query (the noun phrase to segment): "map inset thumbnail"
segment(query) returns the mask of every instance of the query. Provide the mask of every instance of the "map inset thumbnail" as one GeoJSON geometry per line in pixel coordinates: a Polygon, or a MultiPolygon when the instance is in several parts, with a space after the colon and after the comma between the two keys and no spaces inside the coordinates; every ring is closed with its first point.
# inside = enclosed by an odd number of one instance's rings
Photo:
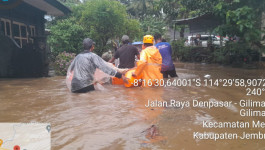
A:
{"type": "Polygon", "coordinates": [[[51,150],[51,125],[47,123],[0,123],[0,150],[37,150],[35,149],[42,150],[51,150]]]}

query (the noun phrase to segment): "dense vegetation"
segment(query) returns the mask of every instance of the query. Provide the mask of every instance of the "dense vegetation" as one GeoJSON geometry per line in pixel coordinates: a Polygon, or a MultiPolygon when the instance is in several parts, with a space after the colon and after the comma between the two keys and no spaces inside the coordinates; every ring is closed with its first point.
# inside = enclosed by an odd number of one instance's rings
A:
{"type": "MultiPolygon", "coordinates": [[[[212,14],[220,20],[221,24],[212,31],[209,31],[218,35],[232,37],[237,36],[240,40],[237,42],[228,42],[225,47],[212,49],[214,48],[211,47],[205,51],[208,52],[207,57],[210,62],[215,62],[225,64],[240,64],[249,63],[260,60],[261,53],[264,52],[264,47],[260,41],[265,39],[260,35],[265,30],[261,28],[261,24],[262,12],[265,10],[264,1],[256,0],[184,0],[175,0],[183,4],[181,5],[187,9],[183,9],[186,15],[188,14],[197,16],[203,14],[212,14]]],[[[188,50],[183,53],[192,53],[197,54],[188,50]]]]}
{"type": "Polygon", "coordinates": [[[129,18],[126,12],[126,7],[119,2],[115,1],[103,0],[91,0],[81,4],[72,5],[72,9],[73,13],[66,18],[60,18],[53,23],[50,28],[51,30],[51,35],[48,41],[52,48],[52,52],[56,55],[59,53],[64,51],[69,52],[79,53],[82,49],[82,40],[86,37],[90,37],[96,42],[95,53],[102,54],[104,50],[108,50],[110,46],[108,44],[112,45],[112,41],[120,37],[124,34],[128,34],[131,39],[139,38],[141,32],[140,25],[138,20],[129,18]]]}
{"type": "MultiPolygon", "coordinates": [[[[72,14],[69,16],[56,18],[47,24],[50,29],[52,34],[49,39],[49,42],[55,55],[63,51],[75,53],[80,52],[82,44],[81,44],[83,37],[90,37],[97,43],[95,52],[101,54],[111,48],[117,39],[120,39],[123,34],[128,34],[132,40],[141,40],[142,36],[146,34],[154,34],[155,32],[166,33],[168,28],[172,28],[174,23],[172,20],[180,19],[198,16],[206,14],[211,14],[220,20],[221,24],[213,30],[209,32],[222,36],[232,37],[237,36],[240,40],[235,43],[228,43],[225,47],[219,48],[210,47],[203,52],[199,50],[183,46],[184,40],[179,38],[178,41],[173,41],[174,53],[174,57],[178,57],[182,60],[190,61],[199,60],[197,56],[201,53],[207,54],[207,58],[202,58],[210,62],[225,63],[238,63],[251,62],[257,58],[264,51],[264,47],[260,42],[263,38],[260,34],[265,31],[261,27],[261,14],[265,10],[264,1],[258,0],[85,0],[81,2],[78,0],[59,0],[72,9],[72,14]]],[[[181,37],[184,38],[184,29],[188,27],[183,25],[176,28],[180,33],[181,37]]]]}

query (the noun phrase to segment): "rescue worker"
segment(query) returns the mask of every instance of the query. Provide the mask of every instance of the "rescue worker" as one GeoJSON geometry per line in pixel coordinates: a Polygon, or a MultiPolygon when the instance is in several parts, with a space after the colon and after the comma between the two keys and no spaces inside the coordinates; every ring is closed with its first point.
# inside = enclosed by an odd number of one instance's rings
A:
{"type": "Polygon", "coordinates": [[[172,60],[172,51],[171,46],[170,44],[166,42],[162,42],[162,38],[161,34],[157,33],[154,36],[156,45],[155,45],[159,50],[160,53],[162,57],[162,62],[161,73],[163,74],[163,78],[168,78],[168,76],[173,77],[178,77],[178,75],[176,73],[175,67],[172,60]]]}
{"type": "Polygon", "coordinates": [[[139,60],[139,53],[138,49],[134,46],[133,45],[129,45],[129,37],[127,35],[123,35],[122,37],[122,41],[123,45],[114,53],[114,57],[112,57],[112,59],[108,62],[113,63],[114,61],[114,60],[119,58],[120,60],[120,62],[118,68],[134,68],[135,66],[135,56],[137,56],[139,60]]]}
{"type": "Polygon", "coordinates": [[[147,35],[143,37],[143,49],[140,54],[140,59],[137,63],[137,69],[136,67],[135,72],[132,73],[132,76],[136,78],[134,79],[142,79],[139,81],[142,81],[142,86],[150,86],[159,85],[157,84],[162,78],[163,80],[163,76],[161,73],[162,57],[158,49],[154,46],[153,45],[154,41],[154,37],[150,35],[147,35]]]}
{"type": "Polygon", "coordinates": [[[95,43],[91,39],[87,38],[83,40],[83,44],[84,50],[82,53],[78,54],[72,62],[68,69],[66,81],[71,83],[69,83],[69,84],[71,92],[76,93],[85,93],[90,91],[95,90],[93,83],[94,81],[94,75],[97,68],[104,72],[105,73],[115,77],[120,78],[124,77],[121,73],[117,71],[113,68],[108,65],[103,59],[94,53],[93,52],[95,43]]]}

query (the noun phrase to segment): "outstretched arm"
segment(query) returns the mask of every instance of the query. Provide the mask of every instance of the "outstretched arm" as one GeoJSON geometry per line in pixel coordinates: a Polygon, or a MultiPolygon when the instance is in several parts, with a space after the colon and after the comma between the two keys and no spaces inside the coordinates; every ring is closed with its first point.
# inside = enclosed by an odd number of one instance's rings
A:
{"type": "Polygon", "coordinates": [[[122,77],[122,74],[118,72],[107,64],[107,62],[105,62],[102,58],[95,54],[93,58],[93,63],[95,64],[96,68],[100,69],[101,70],[105,73],[110,75],[113,76],[120,78],[122,77]]]}

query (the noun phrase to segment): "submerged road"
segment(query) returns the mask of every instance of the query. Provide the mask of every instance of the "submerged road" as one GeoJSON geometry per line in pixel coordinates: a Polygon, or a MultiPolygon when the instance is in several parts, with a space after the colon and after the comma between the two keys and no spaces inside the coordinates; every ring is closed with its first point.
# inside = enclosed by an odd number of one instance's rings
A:
{"type": "MultiPolygon", "coordinates": [[[[265,122],[265,118],[261,116],[240,116],[241,107],[240,100],[245,100],[260,101],[265,100],[265,92],[259,96],[246,96],[247,91],[245,87],[228,86],[175,86],[142,88],[138,87],[132,88],[125,88],[121,86],[104,85],[103,91],[95,91],[84,94],[73,94],[69,92],[66,86],[64,77],[52,77],[50,78],[24,79],[0,79],[0,122],[42,122],[51,123],[52,145],[52,150],[68,150],[72,149],[87,150],[96,150],[98,149],[107,150],[111,149],[116,150],[156,149],[189,150],[194,149],[198,150],[215,149],[238,150],[261,149],[265,147],[263,140],[250,139],[246,140],[238,139],[204,139],[211,136],[218,137],[231,134],[238,137],[245,133],[253,133],[264,132],[259,128],[246,127],[238,128],[234,128],[230,127],[220,128],[226,122],[244,124],[244,122],[265,122]],[[174,102],[174,107],[168,107],[172,103],[174,102]],[[216,127],[210,128],[212,122],[216,127]],[[194,107],[194,103],[199,106],[194,107]]],[[[177,79],[191,79],[195,84],[196,79],[213,79],[213,81],[221,79],[265,79],[265,70],[249,70],[212,65],[185,63],[176,63],[176,70],[179,76],[177,79]]],[[[264,108],[249,108],[257,111],[265,110],[264,108]]]]}

